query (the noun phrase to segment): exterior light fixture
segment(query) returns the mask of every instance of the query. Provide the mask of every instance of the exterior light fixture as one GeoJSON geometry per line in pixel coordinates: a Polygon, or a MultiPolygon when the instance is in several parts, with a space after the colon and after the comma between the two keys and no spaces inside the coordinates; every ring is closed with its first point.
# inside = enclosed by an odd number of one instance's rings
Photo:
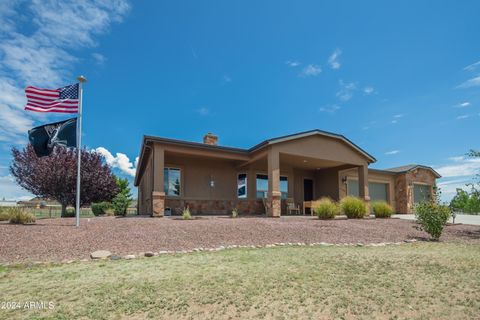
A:
{"type": "Polygon", "coordinates": [[[215,183],[213,175],[211,175],[210,178],[210,187],[213,188],[215,187],[215,183]]]}
{"type": "Polygon", "coordinates": [[[347,177],[345,176],[343,177],[342,178],[342,183],[345,184],[347,183],[347,177]]]}

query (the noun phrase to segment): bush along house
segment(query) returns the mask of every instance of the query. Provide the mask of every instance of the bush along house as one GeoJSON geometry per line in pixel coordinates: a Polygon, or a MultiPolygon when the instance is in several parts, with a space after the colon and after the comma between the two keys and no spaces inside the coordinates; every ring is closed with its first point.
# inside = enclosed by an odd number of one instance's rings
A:
{"type": "Polygon", "coordinates": [[[412,213],[414,204],[432,197],[436,179],[441,177],[432,167],[413,164],[384,170],[370,169],[369,165],[376,161],[374,157],[342,135],[318,130],[313,130],[266,140],[248,149],[235,148],[218,145],[218,137],[210,133],[204,136],[203,143],[192,142],[151,136],[143,137],[134,184],[138,187],[138,213],[161,217],[170,214],[179,214],[188,206],[193,214],[228,214],[235,208],[242,214],[264,214],[275,217],[285,214],[287,203],[291,202],[302,209],[303,204],[324,197],[338,200],[347,195],[357,196],[366,201],[387,201],[397,213],[412,213]]]}

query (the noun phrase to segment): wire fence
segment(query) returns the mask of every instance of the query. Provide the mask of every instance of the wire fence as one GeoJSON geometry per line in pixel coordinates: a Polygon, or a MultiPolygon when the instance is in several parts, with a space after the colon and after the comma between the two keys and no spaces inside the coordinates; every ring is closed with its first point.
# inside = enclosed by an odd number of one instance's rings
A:
{"type": "MultiPolygon", "coordinates": [[[[19,205],[15,207],[20,209],[33,214],[37,219],[54,218],[61,218],[61,206],[50,205],[46,206],[29,206],[19,205]]],[[[91,217],[95,217],[90,207],[80,208],[80,217],[82,218],[91,217]]],[[[67,207],[67,217],[75,217],[75,212],[74,208],[67,207]]],[[[137,208],[133,207],[131,208],[127,208],[127,215],[137,215],[137,208]]],[[[0,210],[2,209],[4,210],[10,207],[1,207],[0,210]]]]}

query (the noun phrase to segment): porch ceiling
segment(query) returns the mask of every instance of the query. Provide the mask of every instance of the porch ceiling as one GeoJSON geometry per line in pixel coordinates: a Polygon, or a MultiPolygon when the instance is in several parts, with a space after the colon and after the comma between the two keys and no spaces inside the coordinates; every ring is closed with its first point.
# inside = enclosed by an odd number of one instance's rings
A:
{"type": "Polygon", "coordinates": [[[323,169],[327,168],[336,167],[346,164],[342,162],[315,158],[286,154],[280,154],[280,165],[285,164],[291,165],[293,167],[311,170],[323,169]]]}

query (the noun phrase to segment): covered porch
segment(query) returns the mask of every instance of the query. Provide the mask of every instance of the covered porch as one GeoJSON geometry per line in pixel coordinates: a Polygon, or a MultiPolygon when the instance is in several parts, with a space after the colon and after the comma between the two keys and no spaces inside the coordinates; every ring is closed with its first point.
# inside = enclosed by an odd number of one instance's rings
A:
{"type": "MultiPolygon", "coordinates": [[[[359,196],[367,201],[369,200],[368,181],[368,163],[358,163],[330,159],[307,152],[285,152],[276,147],[272,147],[259,153],[250,160],[240,164],[237,168],[238,173],[237,184],[237,195],[239,202],[245,200],[262,199],[267,216],[276,217],[289,213],[287,207],[287,203],[293,204],[293,208],[298,208],[298,214],[304,213],[304,203],[324,197],[328,197],[339,201],[341,185],[345,183],[342,179],[341,171],[354,169],[358,171],[359,196]]],[[[311,210],[307,207],[307,213],[311,210]]]]}

